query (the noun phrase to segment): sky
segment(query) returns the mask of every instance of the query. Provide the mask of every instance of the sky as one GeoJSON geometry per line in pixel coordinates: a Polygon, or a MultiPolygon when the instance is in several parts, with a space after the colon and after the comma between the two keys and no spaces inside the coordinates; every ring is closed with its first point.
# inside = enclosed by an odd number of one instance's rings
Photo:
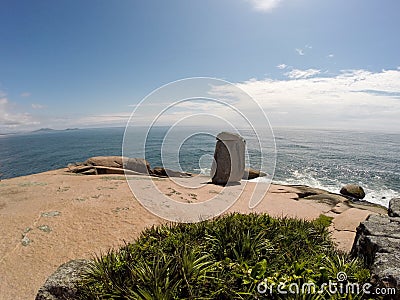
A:
{"type": "MultiPolygon", "coordinates": [[[[400,132],[400,58],[399,19],[400,2],[396,0],[148,0],[89,0],[1,0],[0,5],[0,133],[24,131],[48,127],[58,129],[83,127],[125,126],[131,114],[145,96],[167,83],[190,77],[210,77],[225,80],[249,94],[265,112],[272,126],[369,130],[400,132]]],[[[207,105],[187,105],[181,116],[210,111],[207,105]]],[[[247,107],[246,100],[236,99],[233,103],[239,110],[247,107]]],[[[216,97],[224,98],[224,92],[220,90],[220,94],[212,93],[216,97]]],[[[224,109],[218,112],[224,118],[224,109]]]]}

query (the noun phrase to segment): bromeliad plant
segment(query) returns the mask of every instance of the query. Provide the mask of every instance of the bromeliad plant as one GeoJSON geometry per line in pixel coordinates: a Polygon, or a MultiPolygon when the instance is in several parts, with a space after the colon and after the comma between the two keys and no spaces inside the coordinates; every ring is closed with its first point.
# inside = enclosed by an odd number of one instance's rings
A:
{"type": "MultiPolygon", "coordinates": [[[[369,272],[359,260],[350,259],[346,254],[338,252],[330,239],[327,227],[329,223],[325,216],[312,222],[287,218],[273,218],[265,214],[231,214],[212,220],[190,224],[172,224],[149,228],[132,244],[128,244],[118,251],[112,251],[95,259],[90,268],[79,283],[78,288],[81,299],[257,299],[262,299],[267,296],[260,294],[257,288],[261,282],[271,286],[280,286],[287,290],[291,284],[313,283],[318,285],[331,280],[336,280],[337,272],[345,272],[349,278],[361,283],[368,280],[369,272]]],[[[289,295],[294,299],[322,299],[343,298],[353,299],[355,295],[331,295],[328,290],[317,294],[299,295],[289,295]]],[[[272,294],[267,294],[268,298],[291,298],[286,295],[281,295],[272,289],[272,294]]]]}

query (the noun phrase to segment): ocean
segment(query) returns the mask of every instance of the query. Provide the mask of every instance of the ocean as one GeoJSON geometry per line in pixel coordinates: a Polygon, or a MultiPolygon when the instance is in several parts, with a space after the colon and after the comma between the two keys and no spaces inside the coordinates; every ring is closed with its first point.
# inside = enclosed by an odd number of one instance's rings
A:
{"type": "MultiPolygon", "coordinates": [[[[276,147],[276,165],[273,140],[269,140],[258,148],[257,140],[251,131],[244,130],[239,133],[246,139],[248,151],[246,158],[248,167],[259,168],[268,173],[275,183],[288,184],[302,184],[324,189],[338,193],[342,186],[349,183],[360,184],[366,192],[366,200],[386,206],[391,198],[400,196],[400,133],[363,132],[349,131],[276,128],[274,131],[276,147]],[[261,152],[265,160],[261,162],[261,152]]],[[[41,132],[4,136],[0,136],[0,171],[2,179],[27,175],[64,167],[69,163],[83,161],[92,156],[123,155],[134,157],[145,157],[153,167],[159,166],[196,173],[209,173],[214,150],[216,130],[197,130],[185,128],[175,131],[175,135],[167,134],[169,128],[157,127],[150,131],[145,146],[139,141],[144,129],[138,128],[141,133],[137,137],[131,132],[125,139],[124,149],[122,151],[124,128],[104,128],[41,132]]]]}

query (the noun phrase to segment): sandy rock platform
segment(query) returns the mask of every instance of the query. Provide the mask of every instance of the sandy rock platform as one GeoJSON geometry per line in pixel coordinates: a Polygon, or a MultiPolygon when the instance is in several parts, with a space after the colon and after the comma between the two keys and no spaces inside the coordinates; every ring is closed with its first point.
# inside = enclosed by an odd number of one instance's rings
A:
{"type": "MultiPolygon", "coordinates": [[[[135,199],[123,175],[80,175],[69,173],[66,168],[43,173],[0,181],[0,299],[33,299],[46,278],[54,272],[59,265],[70,260],[80,258],[91,258],[96,254],[101,254],[111,248],[120,246],[135,239],[145,227],[166,222],[148,211],[135,199]]],[[[204,202],[221,193],[234,194],[240,188],[239,198],[228,211],[247,212],[265,212],[275,216],[288,216],[311,220],[323,214],[334,218],[331,228],[333,237],[339,249],[349,251],[354,239],[356,226],[371,213],[387,213],[384,209],[373,206],[353,205],[343,197],[323,191],[300,186],[271,185],[268,192],[254,209],[249,209],[249,200],[255,192],[256,183],[243,181],[241,185],[225,187],[207,184],[195,189],[182,186],[168,178],[158,178],[153,182],[151,178],[143,176],[132,176],[129,181],[140,189],[145,189],[149,182],[155,184],[159,193],[149,194],[156,201],[161,193],[179,202],[188,203],[204,202]]],[[[203,183],[207,178],[200,178],[203,183]]]]}

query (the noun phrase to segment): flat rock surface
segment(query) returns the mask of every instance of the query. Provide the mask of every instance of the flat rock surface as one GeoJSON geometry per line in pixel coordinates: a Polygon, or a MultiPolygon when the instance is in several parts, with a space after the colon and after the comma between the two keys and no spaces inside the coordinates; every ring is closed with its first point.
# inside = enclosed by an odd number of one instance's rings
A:
{"type": "MultiPolygon", "coordinates": [[[[96,175],[88,176],[69,173],[66,168],[33,175],[4,180],[0,184],[0,237],[0,299],[34,299],[39,289],[50,275],[54,273],[60,265],[76,258],[90,259],[96,254],[104,253],[111,248],[119,247],[136,238],[144,228],[166,222],[148,211],[135,199],[123,175],[96,175]]],[[[349,251],[352,244],[352,236],[359,222],[369,214],[368,210],[354,210],[342,208],[337,214],[331,211],[336,207],[322,201],[306,200],[299,196],[309,196],[327,192],[323,190],[294,186],[271,185],[267,193],[264,193],[268,185],[244,181],[238,185],[225,187],[207,184],[208,179],[200,177],[171,179],[171,178],[151,178],[144,176],[131,176],[128,180],[146,191],[161,206],[160,195],[166,195],[175,201],[187,203],[205,202],[222,193],[228,197],[235,196],[241,190],[239,198],[228,211],[249,212],[265,212],[275,216],[288,216],[311,220],[323,213],[334,215],[333,237],[341,250],[349,251]],[[154,184],[160,193],[154,193],[147,189],[154,184]],[[184,185],[190,182],[198,184],[197,188],[184,185]],[[249,199],[258,198],[250,201],[251,207],[260,202],[255,208],[249,209],[249,199]]]]}
{"type": "Polygon", "coordinates": [[[336,230],[344,231],[355,231],[353,230],[372,213],[370,211],[356,208],[350,208],[337,216],[333,221],[333,225],[336,230]]]}

